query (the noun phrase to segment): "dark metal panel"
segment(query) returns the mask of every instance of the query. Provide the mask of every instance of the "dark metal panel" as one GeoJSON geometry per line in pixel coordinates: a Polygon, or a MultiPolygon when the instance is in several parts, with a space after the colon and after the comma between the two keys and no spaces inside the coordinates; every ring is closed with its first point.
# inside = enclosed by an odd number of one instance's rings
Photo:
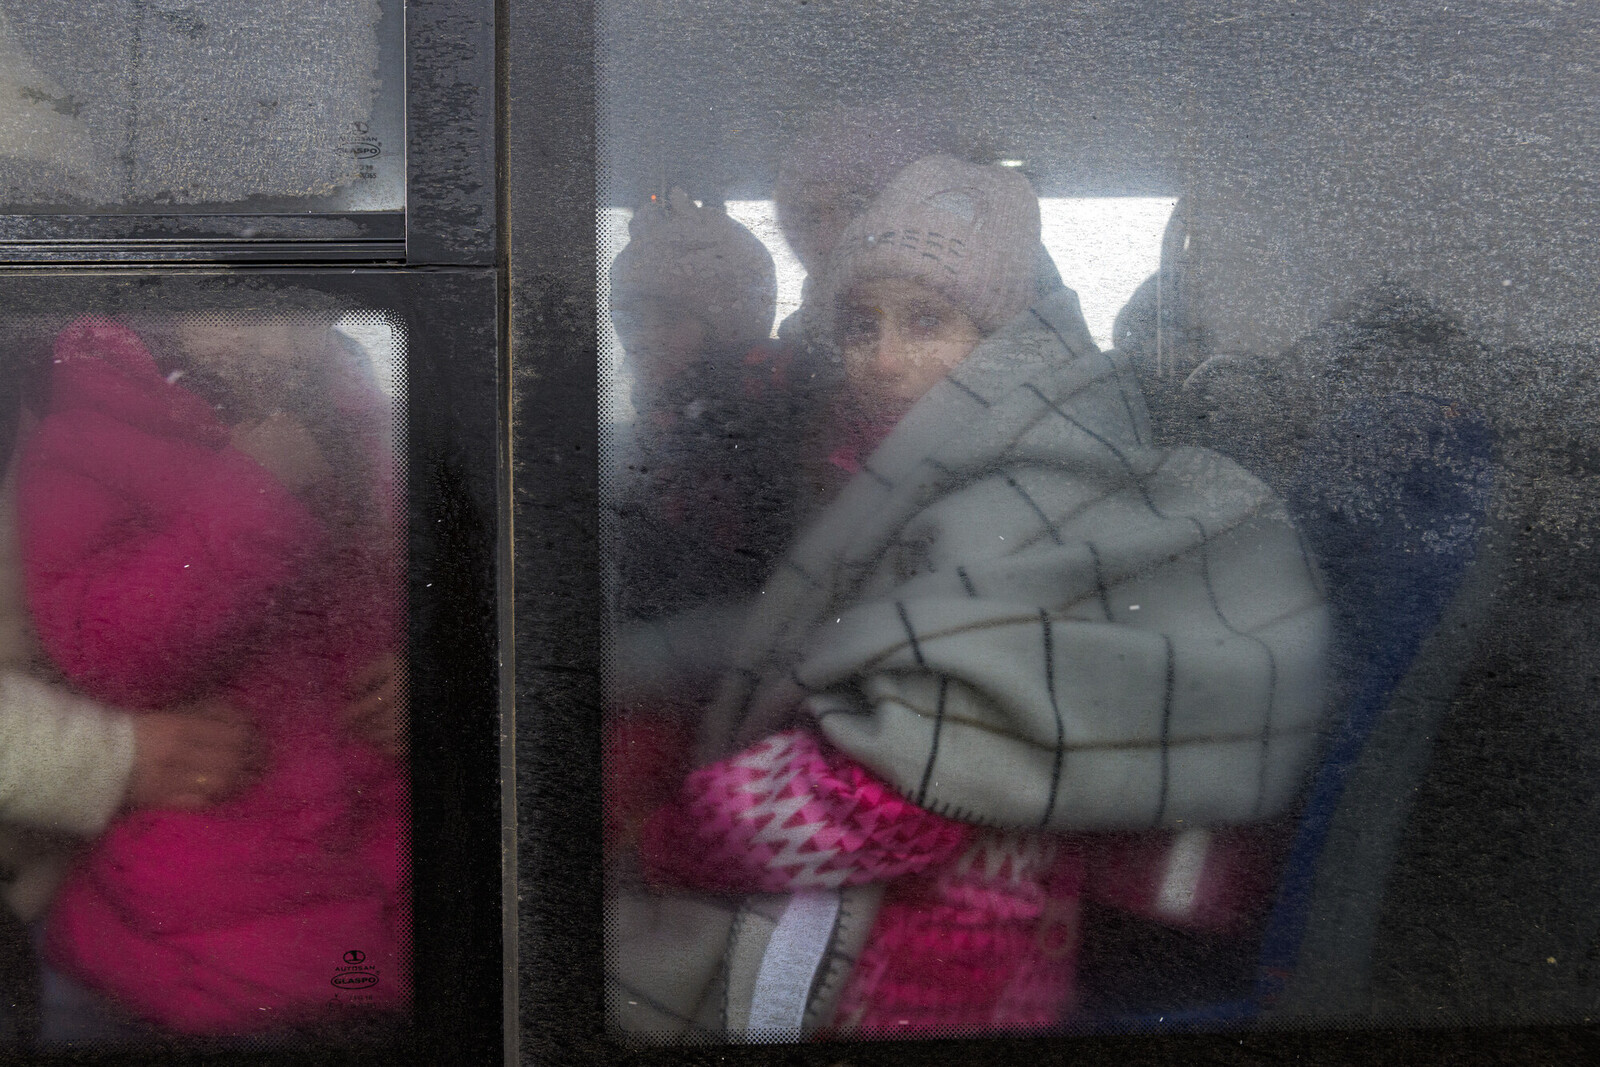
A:
{"type": "Polygon", "coordinates": [[[266,242],[279,241],[397,243],[404,240],[403,216],[394,212],[352,212],[315,214],[301,213],[168,214],[155,216],[139,214],[0,216],[0,247],[50,242],[66,245],[115,244],[162,241],[177,242],[266,242]]]}
{"type": "Polygon", "coordinates": [[[407,107],[408,189],[407,262],[419,265],[490,265],[496,254],[496,205],[494,81],[496,37],[494,5],[490,0],[413,0],[407,7],[408,78],[407,107]]]}
{"type": "Polygon", "coordinates": [[[516,749],[519,997],[520,1055],[523,1063],[605,1062],[617,1052],[598,1040],[600,988],[600,641],[601,636],[597,477],[598,404],[596,347],[593,8],[591,0],[509,4],[507,35],[507,184],[515,551],[516,749]]]}
{"type": "Polygon", "coordinates": [[[82,216],[0,216],[0,262],[21,263],[85,262],[89,263],[245,261],[325,261],[398,262],[405,258],[404,217],[399,213],[354,213],[334,215],[201,215],[179,216],[118,215],[82,216]]]}
{"type": "Polygon", "coordinates": [[[199,263],[217,262],[271,264],[355,262],[365,264],[393,262],[398,264],[403,258],[404,245],[398,242],[378,245],[344,242],[266,242],[255,244],[228,242],[153,242],[104,244],[73,242],[48,242],[0,247],[0,260],[7,264],[35,264],[72,263],[83,265],[199,263]]]}

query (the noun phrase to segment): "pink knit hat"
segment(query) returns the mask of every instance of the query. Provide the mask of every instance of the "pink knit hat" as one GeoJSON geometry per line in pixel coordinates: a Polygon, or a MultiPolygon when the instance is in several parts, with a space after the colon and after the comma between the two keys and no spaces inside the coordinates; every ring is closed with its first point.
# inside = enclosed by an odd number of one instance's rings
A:
{"type": "Polygon", "coordinates": [[[637,210],[629,223],[630,240],[614,262],[610,275],[612,308],[618,308],[635,299],[656,298],[677,306],[705,322],[711,344],[721,349],[745,349],[769,337],[776,309],[776,283],[774,262],[763,244],[751,232],[728,216],[720,206],[698,207],[681,189],[673,189],[665,203],[655,201],[637,210]]]}
{"type": "Polygon", "coordinates": [[[1037,295],[1037,255],[1040,244],[1039,201],[1025,177],[1001,167],[970,164],[942,154],[919,160],[902,170],[845,232],[833,254],[821,290],[825,315],[860,279],[899,278],[929,287],[970,316],[981,330],[989,333],[1030,306],[1037,295]]]}

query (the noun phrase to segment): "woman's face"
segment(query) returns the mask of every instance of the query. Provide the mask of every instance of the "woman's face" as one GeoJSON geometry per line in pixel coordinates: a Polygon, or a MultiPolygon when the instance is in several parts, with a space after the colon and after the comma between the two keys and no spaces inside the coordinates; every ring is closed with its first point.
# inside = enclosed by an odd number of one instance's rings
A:
{"type": "Polygon", "coordinates": [[[907,405],[916,401],[973,351],[984,337],[971,318],[933,290],[903,279],[886,278],[866,280],[855,285],[839,302],[836,337],[852,387],[867,398],[907,405]]]}

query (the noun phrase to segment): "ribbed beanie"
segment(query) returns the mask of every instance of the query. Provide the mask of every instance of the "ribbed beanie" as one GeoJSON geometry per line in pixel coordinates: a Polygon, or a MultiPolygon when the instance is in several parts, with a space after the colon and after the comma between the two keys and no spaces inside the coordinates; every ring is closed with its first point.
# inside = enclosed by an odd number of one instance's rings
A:
{"type": "Polygon", "coordinates": [[[942,154],[921,159],[901,171],[845,232],[833,254],[821,291],[825,313],[859,281],[871,278],[899,278],[923,285],[944,296],[969,316],[986,334],[1029,307],[1037,296],[1040,215],[1037,197],[1025,177],[1002,167],[970,164],[942,154]]]}

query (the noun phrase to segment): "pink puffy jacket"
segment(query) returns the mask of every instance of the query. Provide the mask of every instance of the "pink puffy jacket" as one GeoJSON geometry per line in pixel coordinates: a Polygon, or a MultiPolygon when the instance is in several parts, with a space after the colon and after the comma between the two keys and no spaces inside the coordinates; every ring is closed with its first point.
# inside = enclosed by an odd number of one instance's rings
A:
{"type": "Polygon", "coordinates": [[[47,920],[47,955],[54,965],[147,1020],[177,1031],[200,1034],[240,1033],[301,1025],[350,1008],[350,996],[331,983],[358,964],[378,980],[360,992],[362,1006],[396,1009],[408,1001],[403,779],[391,759],[346,735],[339,714],[354,675],[396,646],[397,592],[382,511],[369,499],[356,504],[327,488],[295,497],[252,459],[229,446],[229,430],[199,396],[164,379],[139,336],[114,321],[83,319],[57,337],[50,411],[25,447],[20,466],[19,514],[28,602],[44,649],[68,681],[97,699],[129,709],[161,709],[202,697],[222,698],[251,716],[267,758],[260,778],[237,796],[205,812],[139,811],[117,820],[70,876],[47,920]]]}

